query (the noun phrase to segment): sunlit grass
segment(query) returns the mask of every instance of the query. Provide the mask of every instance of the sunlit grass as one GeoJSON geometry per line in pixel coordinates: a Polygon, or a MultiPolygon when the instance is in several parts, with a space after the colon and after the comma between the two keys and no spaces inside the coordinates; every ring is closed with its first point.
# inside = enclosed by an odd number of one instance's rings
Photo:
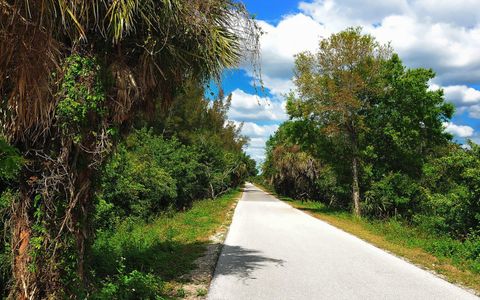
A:
{"type": "Polygon", "coordinates": [[[170,294],[171,290],[181,287],[178,283],[183,281],[181,276],[187,274],[196,267],[195,260],[203,254],[211,236],[227,221],[228,213],[241,194],[240,190],[236,189],[215,200],[208,199],[194,202],[193,206],[185,212],[177,212],[173,211],[160,215],[152,222],[147,222],[136,219],[126,219],[113,231],[98,232],[93,248],[92,260],[97,279],[107,279],[120,273],[127,274],[135,270],[147,274],[153,274],[165,282],[165,293],[170,294]]]}

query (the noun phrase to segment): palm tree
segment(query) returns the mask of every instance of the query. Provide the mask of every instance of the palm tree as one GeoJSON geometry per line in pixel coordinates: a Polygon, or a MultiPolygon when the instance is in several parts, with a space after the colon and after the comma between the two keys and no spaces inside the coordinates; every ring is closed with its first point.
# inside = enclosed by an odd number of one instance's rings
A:
{"type": "Polygon", "coordinates": [[[97,168],[111,151],[113,137],[118,130],[125,130],[138,117],[151,118],[155,107],[169,105],[184,82],[193,79],[202,82],[220,78],[223,69],[236,66],[245,54],[253,61],[257,58],[259,30],[242,4],[230,0],[0,0],[0,109],[1,133],[22,152],[28,162],[20,177],[20,195],[12,210],[13,285],[12,296],[21,299],[56,298],[66,291],[60,279],[66,269],[61,254],[75,252],[78,279],[85,283],[84,255],[88,245],[89,221],[93,206],[92,200],[93,182],[97,168]]]}

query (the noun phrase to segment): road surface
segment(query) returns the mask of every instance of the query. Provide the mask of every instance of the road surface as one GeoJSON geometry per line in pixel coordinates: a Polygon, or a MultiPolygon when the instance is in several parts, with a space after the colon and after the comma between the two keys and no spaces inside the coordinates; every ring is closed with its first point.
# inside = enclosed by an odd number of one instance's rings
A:
{"type": "Polygon", "coordinates": [[[208,298],[210,300],[296,299],[436,299],[480,299],[472,294],[355,237],[308,215],[282,202],[248,183],[245,191],[235,211],[234,217],[215,271],[208,298]]]}

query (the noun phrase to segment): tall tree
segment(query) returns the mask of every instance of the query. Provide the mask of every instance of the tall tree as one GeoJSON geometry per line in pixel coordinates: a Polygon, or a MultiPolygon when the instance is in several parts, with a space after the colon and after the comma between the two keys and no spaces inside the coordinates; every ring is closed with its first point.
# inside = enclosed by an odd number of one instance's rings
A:
{"type": "Polygon", "coordinates": [[[392,55],[389,47],[380,45],[369,35],[362,35],[360,28],[350,28],[321,41],[317,53],[305,52],[297,55],[295,62],[295,79],[296,91],[290,95],[287,106],[289,114],[295,118],[302,118],[314,121],[321,127],[326,135],[343,140],[350,153],[351,169],[353,212],[360,217],[360,199],[359,176],[360,153],[359,148],[360,136],[365,129],[365,115],[371,105],[373,99],[381,92],[381,71],[383,63],[392,55]]]}
{"type": "Polygon", "coordinates": [[[96,171],[110,152],[115,139],[138,117],[151,117],[156,105],[169,106],[182,83],[191,78],[203,82],[219,77],[224,68],[235,66],[239,61],[241,54],[248,53],[255,58],[258,47],[258,30],[244,6],[233,0],[131,0],[127,1],[87,0],[68,1],[62,0],[0,0],[0,117],[2,134],[21,151],[28,162],[20,173],[20,196],[13,206],[12,219],[13,276],[15,281],[12,296],[21,299],[59,298],[65,296],[66,284],[60,279],[70,276],[81,287],[86,284],[85,253],[88,247],[89,228],[96,171]]]}

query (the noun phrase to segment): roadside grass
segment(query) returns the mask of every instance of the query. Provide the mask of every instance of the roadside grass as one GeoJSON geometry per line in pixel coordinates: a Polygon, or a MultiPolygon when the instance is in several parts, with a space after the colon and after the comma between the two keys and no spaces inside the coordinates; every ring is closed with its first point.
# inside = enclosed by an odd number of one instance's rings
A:
{"type": "MultiPolygon", "coordinates": [[[[480,253],[476,252],[480,250],[480,239],[463,243],[446,236],[437,236],[428,234],[417,228],[402,223],[393,219],[386,221],[376,221],[355,217],[351,213],[341,210],[332,209],[319,202],[295,200],[287,197],[283,197],[272,192],[276,196],[290,205],[307,213],[378,247],[404,258],[418,266],[435,272],[449,281],[462,285],[473,290],[476,294],[480,294],[480,253]]],[[[268,187],[256,184],[266,191],[272,191],[268,187]]]]}
{"type": "MultiPolygon", "coordinates": [[[[208,199],[194,202],[192,208],[184,212],[176,212],[172,211],[162,214],[151,222],[147,222],[137,219],[126,219],[113,231],[98,232],[95,242],[92,248],[92,265],[95,269],[95,277],[100,279],[99,295],[104,289],[122,285],[120,283],[133,272],[140,272],[144,274],[153,275],[161,280],[162,289],[161,294],[168,296],[164,298],[159,296],[158,299],[184,298],[185,294],[181,285],[186,281],[181,277],[196,268],[195,260],[203,255],[210,238],[226,220],[228,213],[241,194],[241,189],[236,189],[215,200],[208,199]]],[[[99,299],[105,298],[108,293],[104,296],[95,297],[99,299]]]]}

